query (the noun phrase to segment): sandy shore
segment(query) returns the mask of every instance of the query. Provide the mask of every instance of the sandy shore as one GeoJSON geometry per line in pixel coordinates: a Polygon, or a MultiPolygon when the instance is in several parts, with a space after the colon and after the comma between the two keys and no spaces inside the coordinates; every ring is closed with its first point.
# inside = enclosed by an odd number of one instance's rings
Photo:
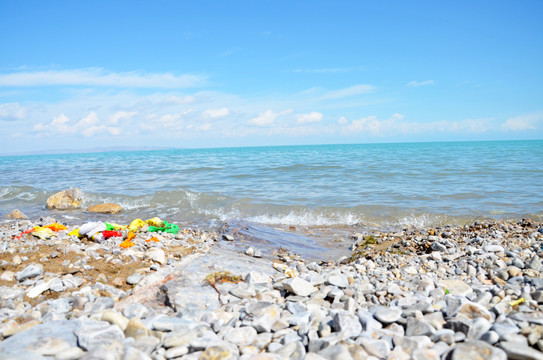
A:
{"type": "Polygon", "coordinates": [[[18,359],[174,359],[290,359],[468,359],[480,356],[495,359],[517,358],[543,359],[543,281],[542,264],[543,226],[528,220],[507,222],[484,222],[462,227],[443,227],[435,229],[411,229],[394,233],[351,234],[352,253],[333,261],[309,262],[284,247],[272,252],[238,242],[235,235],[181,228],[177,233],[147,232],[145,227],[136,231],[131,246],[126,246],[127,231],[99,242],[85,236],[68,235],[80,226],[50,232],[46,235],[32,234],[31,230],[55,223],[55,219],[45,218],[38,221],[14,220],[0,225],[0,357],[18,359]]]}

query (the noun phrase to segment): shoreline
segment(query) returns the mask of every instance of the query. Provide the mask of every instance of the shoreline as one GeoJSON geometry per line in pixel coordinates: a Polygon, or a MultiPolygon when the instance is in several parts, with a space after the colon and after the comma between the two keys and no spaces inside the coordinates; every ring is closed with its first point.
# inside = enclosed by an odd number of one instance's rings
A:
{"type": "Polygon", "coordinates": [[[174,358],[188,359],[209,358],[218,354],[229,354],[222,358],[266,359],[296,358],[303,359],[374,357],[388,359],[467,357],[484,353],[498,359],[522,355],[536,359],[543,358],[543,268],[542,264],[543,224],[526,221],[486,221],[460,227],[444,226],[439,228],[353,234],[342,244],[352,246],[353,252],[334,261],[309,261],[285,247],[258,247],[256,243],[247,243],[239,233],[181,229],[178,234],[137,232],[132,248],[121,248],[122,238],[111,238],[101,243],[68,235],[74,225],[43,240],[29,234],[12,238],[33,227],[53,223],[55,219],[47,217],[38,222],[15,220],[0,225],[0,355],[15,359],[27,356],[63,359],[90,358],[108,353],[109,358],[167,359],[174,358]],[[225,270],[233,276],[223,283],[225,270]]]}

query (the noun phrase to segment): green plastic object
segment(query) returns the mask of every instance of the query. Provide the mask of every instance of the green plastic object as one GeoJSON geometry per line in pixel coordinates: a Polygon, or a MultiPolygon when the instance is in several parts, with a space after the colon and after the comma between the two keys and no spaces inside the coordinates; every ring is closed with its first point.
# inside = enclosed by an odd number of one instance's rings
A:
{"type": "Polygon", "coordinates": [[[149,226],[149,227],[147,231],[150,232],[158,232],[160,231],[168,233],[177,234],[180,230],[179,226],[175,224],[171,224],[165,221],[164,222],[165,227],[161,227],[149,226]]]}
{"type": "Polygon", "coordinates": [[[106,227],[106,231],[108,231],[115,230],[115,226],[112,225],[108,223],[105,223],[106,227]]]}

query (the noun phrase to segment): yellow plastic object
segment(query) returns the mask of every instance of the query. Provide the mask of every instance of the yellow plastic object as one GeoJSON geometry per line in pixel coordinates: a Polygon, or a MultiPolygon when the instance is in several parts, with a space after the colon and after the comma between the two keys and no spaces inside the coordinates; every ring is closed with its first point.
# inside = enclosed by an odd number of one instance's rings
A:
{"type": "Polygon", "coordinates": [[[149,219],[145,222],[148,224],[152,226],[158,227],[161,228],[165,226],[163,221],[159,218],[158,217],[154,217],[154,218],[149,219]]]}
{"type": "Polygon", "coordinates": [[[511,306],[513,307],[521,304],[525,302],[527,300],[523,297],[511,302],[510,305],[511,306]]]}
{"type": "Polygon", "coordinates": [[[73,235],[78,237],[79,239],[80,237],[79,232],[79,228],[77,228],[68,233],[68,235],[72,236],[73,235]]]}
{"type": "Polygon", "coordinates": [[[135,219],[130,223],[129,228],[128,226],[129,231],[134,233],[141,229],[146,223],[143,220],[139,219],[135,219]]]}
{"type": "Polygon", "coordinates": [[[67,230],[66,226],[63,225],[56,222],[45,226],[44,227],[44,228],[48,228],[52,230],[53,231],[57,232],[63,230],[67,230]]]}
{"type": "Polygon", "coordinates": [[[125,225],[121,225],[116,223],[106,223],[106,225],[109,224],[113,229],[111,230],[123,230],[129,227],[125,225]]]}
{"type": "Polygon", "coordinates": [[[35,227],[31,233],[32,235],[37,237],[43,240],[51,237],[54,235],[54,231],[48,228],[42,227],[35,227]]]}

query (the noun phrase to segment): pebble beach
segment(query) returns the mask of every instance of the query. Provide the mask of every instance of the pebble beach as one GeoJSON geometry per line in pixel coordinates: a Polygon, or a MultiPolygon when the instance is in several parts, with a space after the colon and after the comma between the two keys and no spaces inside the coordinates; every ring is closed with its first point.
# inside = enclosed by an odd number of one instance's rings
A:
{"type": "Polygon", "coordinates": [[[72,233],[85,224],[71,225],[40,238],[29,230],[57,222],[54,218],[45,216],[34,220],[6,220],[0,228],[0,359],[365,359],[543,359],[543,269],[542,264],[543,224],[526,219],[515,221],[482,221],[459,227],[409,228],[394,233],[370,232],[350,235],[351,256],[309,262],[287,248],[278,248],[272,253],[237,243],[236,235],[182,227],[177,233],[137,231],[129,247],[123,246],[127,233],[98,241],[72,233]]]}

